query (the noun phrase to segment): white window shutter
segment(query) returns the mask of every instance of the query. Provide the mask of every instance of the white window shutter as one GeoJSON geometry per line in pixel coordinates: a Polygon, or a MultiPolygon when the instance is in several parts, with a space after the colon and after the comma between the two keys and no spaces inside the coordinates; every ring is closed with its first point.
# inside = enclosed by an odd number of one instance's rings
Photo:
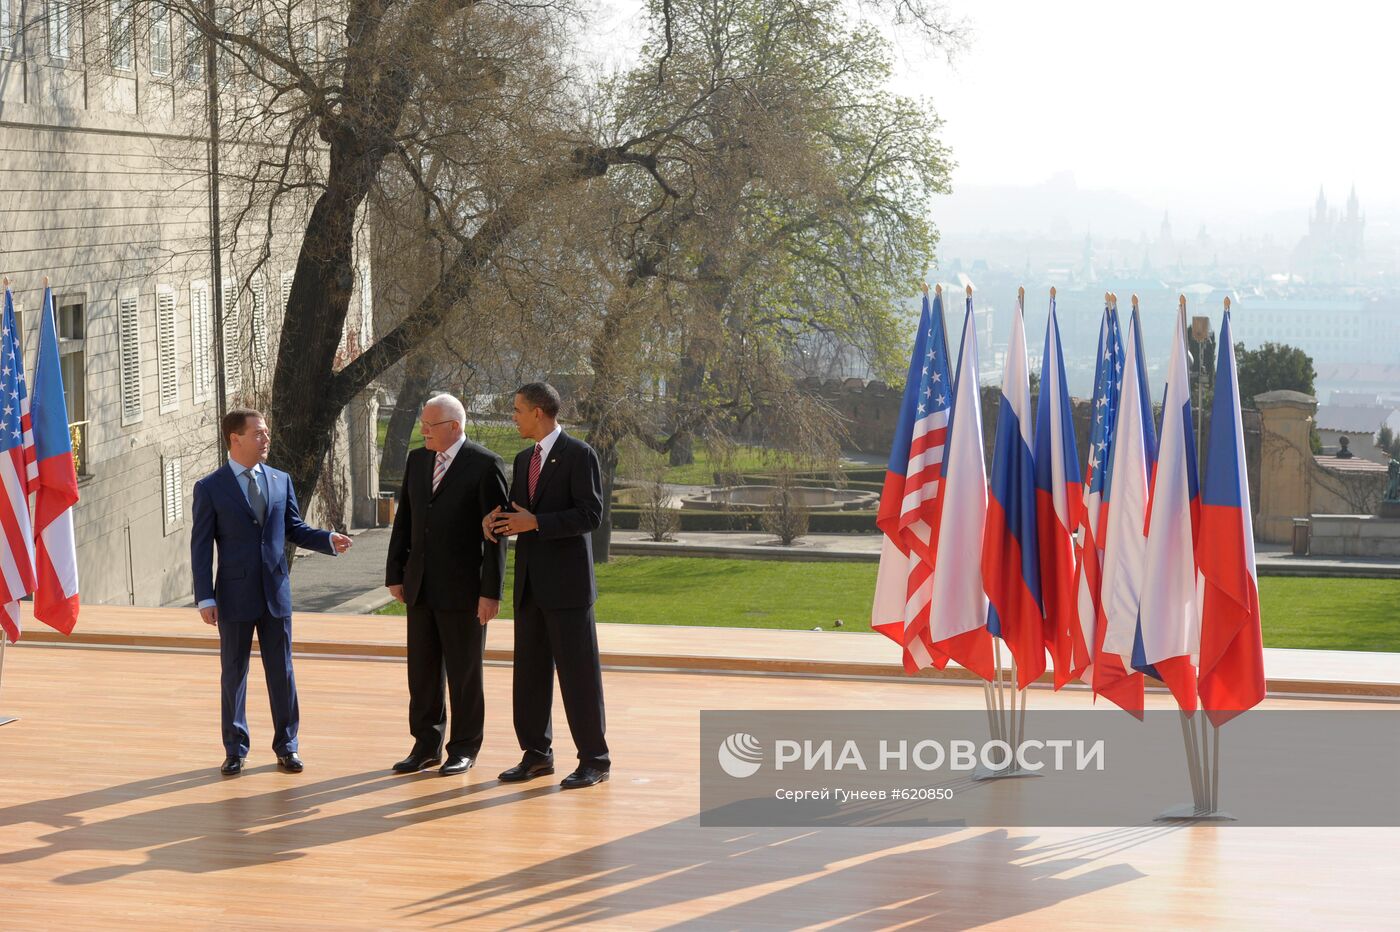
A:
{"type": "Polygon", "coordinates": [[[168,286],[158,286],[156,295],[157,339],[160,410],[162,414],[179,408],[179,368],[176,327],[176,299],[174,289],[168,286]]]}
{"type": "Polygon", "coordinates": [[[141,375],[141,349],[138,296],[134,292],[120,295],[118,301],[118,322],[122,413],[121,421],[123,425],[139,422],[143,417],[141,375]]]}
{"type": "Polygon", "coordinates": [[[183,487],[181,461],[180,457],[166,457],[163,462],[162,488],[164,509],[165,533],[168,534],[179,528],[183,521],[183,487]]]}
{"type": "Polygon", "coordinates": [[[240,328],[238,294],[238,288],[235,280],[223,285],[223,330],[225,377],[225,391],[230,397],[242,390],[242,363],[244,356],[240,338],[240,328]]]}
{"type": "Polygon", "coordinates": [[[265,281],[259,277],[253,284],[251,307],[252,319],[252,345],[254,369],[259,386],[265,382],[268,370],[268,359],[269,347],[265,281]]]}
{"type": "Polygon", "coordinates": [[[193,398],[197,403],[209,399],[214,382],[213,363],[213,328],[209,286],[205,281],[191,283],[190,290],[192,370],[193,380],[193,398]]]}

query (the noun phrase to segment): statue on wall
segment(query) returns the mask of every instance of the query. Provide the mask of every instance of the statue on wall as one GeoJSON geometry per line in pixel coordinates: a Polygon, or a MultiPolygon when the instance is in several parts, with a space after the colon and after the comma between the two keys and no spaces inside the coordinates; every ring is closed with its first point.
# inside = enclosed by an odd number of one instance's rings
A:
{"type": "Polygon", "coordinates": [[[1400,460],[1391,457],[1387,468],[1388,481],[1383,498],[1384,503],[1400,503],[1400,460]]]}
{"type": "Polygon", "coordinates": [[[1334,456],[1339,459],[1347,459],[1352,458],[1356,455],[1349,449],[1349,438],[1342,435],[1339,439],[1339,449],[1334,456]]]}

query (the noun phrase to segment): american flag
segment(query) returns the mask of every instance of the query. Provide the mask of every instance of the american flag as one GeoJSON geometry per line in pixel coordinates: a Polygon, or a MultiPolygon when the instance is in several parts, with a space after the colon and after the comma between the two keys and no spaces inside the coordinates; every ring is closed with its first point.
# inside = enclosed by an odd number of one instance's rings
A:
{"type": "Polygon", "coordinates": [[[936,293],[931,307],[925,297],[911,360],[877,520],[885,535],[872,614],[872,627],[902,644],[905,670],[912,673],[935,662],[929,631],[929,608],[938,535],[939,492],[943,471],[944,453],[952,395],[941,289],[936,293]]]}
{"type": "Polygon", "coordinates": [[[4,544],[0,549],[0,600],[5,606],[0,614],[0,625],[12,644],[20,635],[19,600],[35,592],[34,557],[28,495],[38,474],[31,420],[12,295],[7,287],[4,296],[3,325],[0,329],[0,416],[0,479],[6,496],[0,502],[0,528],[3,532],[4,544]]]}
{"type": "Polygon", "coordinates": [[[1100,609],[1103,548],[1109,475],[1108,457],[1115,431],[1122,380],[1123,347],[1116,306],[1106,305],[1101,326],[1093,402],[1093,418],[1090,428],[1082,520],[1083,536],[1078,564],[1079,633],[1074,642],[1073,675],[1092,685],[1092,660],[1099,640],[1098,617],[1100,609]]]}

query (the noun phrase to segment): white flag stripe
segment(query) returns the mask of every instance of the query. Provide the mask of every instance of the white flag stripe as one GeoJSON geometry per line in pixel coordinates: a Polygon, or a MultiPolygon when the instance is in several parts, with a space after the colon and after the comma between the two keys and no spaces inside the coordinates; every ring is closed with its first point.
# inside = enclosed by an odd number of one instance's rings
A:
{"type": "Polygon", "coordinates": [[[70,598],[79,593],[78,567],[76,561],[71,556],[75,551],[73,524],[73,509],[70,507],[58,515],[40,534],[65,597],[70,598]]]}
{"type": "Polygon", "coordinates": [[[926,501],[930,501],[936,498],[939,482],[935,480],[921,486],[914,492],[906,496],[902,502],[902,508],[905,513],[913,510],[926,501]]]}
{"type": "Polygon", "coordinates": [[[930,467],[941,466],[943,461],[944,445],[940,444],[910,458],[907,475],[914,476],[925,469],[930,467]]]}

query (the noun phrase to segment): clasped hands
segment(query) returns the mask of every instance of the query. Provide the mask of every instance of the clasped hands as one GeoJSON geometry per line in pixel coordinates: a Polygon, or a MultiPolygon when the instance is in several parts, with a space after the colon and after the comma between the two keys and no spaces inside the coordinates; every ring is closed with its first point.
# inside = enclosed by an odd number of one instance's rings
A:
{"type": "Polygon", "coordinates": [[[498,506],[483,518],[482,525],[483,533],[487,540],[493,543],[498,542],[498,537],[511,536],[538,529],[538,522],[535,515],[525,510],[515,503],[511,503],[509,512],[498,506]]]}

